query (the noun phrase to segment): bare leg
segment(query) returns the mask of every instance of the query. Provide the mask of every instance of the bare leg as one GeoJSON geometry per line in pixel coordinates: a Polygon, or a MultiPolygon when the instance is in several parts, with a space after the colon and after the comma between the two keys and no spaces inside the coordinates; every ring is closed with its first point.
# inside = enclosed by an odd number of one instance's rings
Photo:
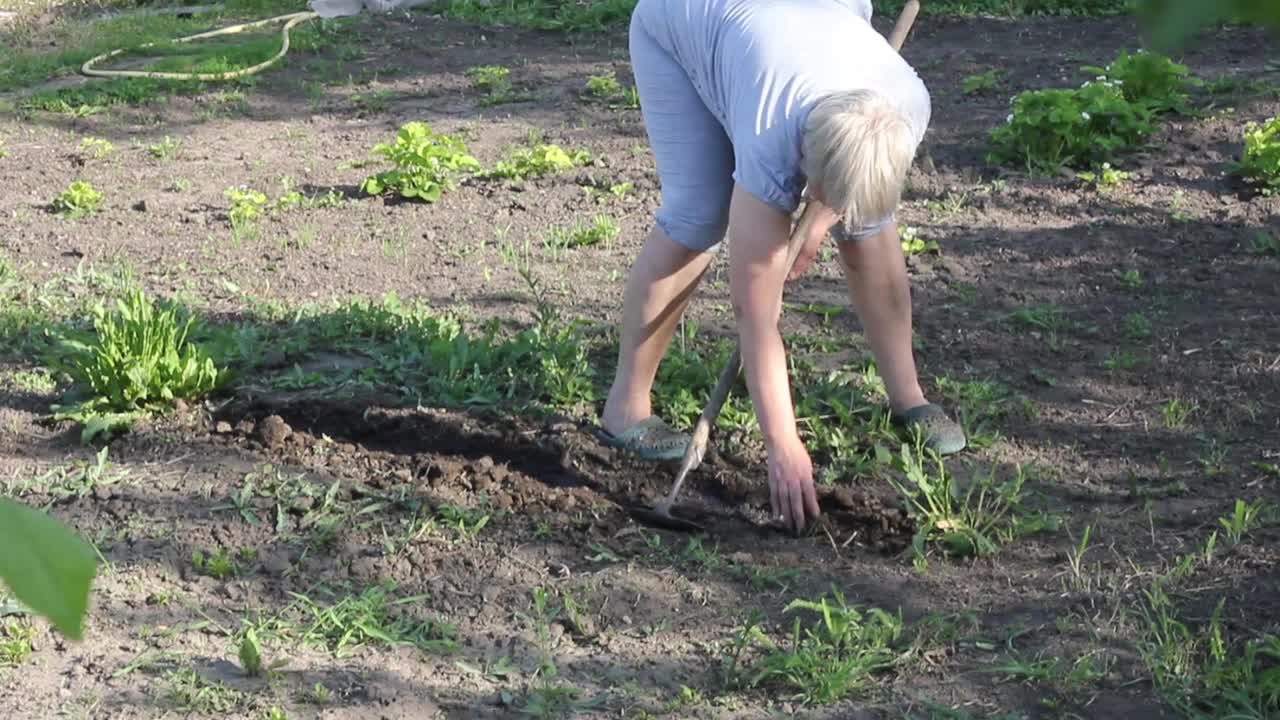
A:
{"type": "Polygon", "coordinates": [[[899,413],[927,402],[919,383],[912,349],[912,325],[910,288],[896,224],[891,223],[874,235],[854,241],[839,243],[841,256],[851,302],[862,323],[880,374],[884,381],[892,410],[899,413]]]}
{"type": "Polygon", "coordinates": [[[649,416],[652,412],[650,394],[659,364],[665,354],[680,319],[713,257],[713,253],[692,251],[675,242],[655,226],[651,231],[630,272],[625,290],[619,354],[616,374],[602,413],[602,426],[610,433],[620,433],[632,424],[649,416]]]}

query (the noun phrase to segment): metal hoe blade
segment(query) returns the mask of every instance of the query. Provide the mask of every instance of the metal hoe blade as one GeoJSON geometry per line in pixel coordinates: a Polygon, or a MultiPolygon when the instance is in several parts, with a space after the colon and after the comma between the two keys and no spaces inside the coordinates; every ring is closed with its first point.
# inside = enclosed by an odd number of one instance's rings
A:
{"type": "MultiPolygon", "coordinates": [[[[703,525],[691,518],[677,516],[674,511],[675,501],[689,473],[700,465],[706,449],[711,429],[741,369],[741,348],[739,343],[734,349],[696,424],[691,440],[682,459],[672,488],[664,498],[650,507],[636,507],[631,509],[632,515],[646,522],[671,529],[689,532],[698,532],[704,529],[703,525]]],[[[811,203],[806,206],[789,239],[787,268],[793,266],[816,214],[815,206],[811,203]]],[[[921,6],[918,0],[908,0],[888,38],[895,50],[900,50],[921,6]]]]}

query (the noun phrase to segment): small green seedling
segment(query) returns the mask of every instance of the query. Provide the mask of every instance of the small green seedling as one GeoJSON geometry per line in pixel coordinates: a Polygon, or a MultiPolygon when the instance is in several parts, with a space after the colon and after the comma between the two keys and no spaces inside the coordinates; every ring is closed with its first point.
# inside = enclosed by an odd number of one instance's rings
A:
{"type": "Polygon", "coordinates": [[[176,156],[181,147],[181,141],[166,135],[161,141],[147,145],[145,149],[152,157],[158,160],[165,161],[169,160],[176,156]]]}
{"type": "Polygon", "coordinates": [[[1131,290],[1135,290],[1141,287],[1143,283],[1141,275],[1139,270],[1131,268],[1122,272],[1116,271],[1119,279],[1122,285],[1131,290]]]}
{"type": "Polygon", "coordinates": [[[571,227],[555,229],[544,242],[545,246],[553,250],[562,250],[566,248],[588,246],[611,242],[619,235],[620,229],[616,221],[608,215],[596,215],[590,224],[575,222],[571,227]]]}
{"type": "Polygon", "coordinates": [[[1081,171],[1076,174],[1078,178],[1088,183],[1092,183],[1097,191],[1101,193],[1111,189],[1121,184],[1126,180],[1132,177],[1133,173],[1114,168],[1109,162],[1104,162],[1097,172],[1091,171],[1081,171]]]}
{"type": "Polygon", "coordinates": [[[1260,230],[1255,233],[1252,242],[1252,251],[1254,254],[1275,257],[1280,257],[1280,234],[1272,234],[1260,230]]]}
{"type": "Polygon", "coordinates": [[[511,179],[518,181],[563,171],[588,163],[591,159],[590,153],[584,150],[568,151],[555,144],[540,143],[531,148],[516,149],[507,159],[497,162],[493,168],[482,173],[482,177],[511,179]]]}
{"type": "Polygon", "coordinates": [[[963,79],[961,84],[962,92],[966,95],[971,95],[994,89],[997,82],[998,69],[992,69],[986,72],[967,76],[963,79]]]}
{"type": "Polygon", "coordinates": [[[918,230],[911,226],[901,226],[899,233],[902,250],[905,255],[913,256],[929,252],[937,253],[940,249],[939,243],[934,240],[926,240],[918,235],[918,230]]]}
{"type": "Polygon", "coordinates": [[[107,156],[114,151],[114,147],[112,143],[106,139],[94,137],[84,137],[79,144],[79,151],[84,154],[97,159],[101,159],[107,156]]]}
{"type": "Polygon", "coordinates": [[[33,644],[36,634],[36,629],[28,622],[16,620],[5,620],[0,626],[0,668],[10,668],[20,666],[33,651],[33,644]]]}
{"type": "Polygon", "coordinates": [[[510,69],[496,64],[469,67],[465,73],[471,78],[473,88],[484,92],[483,104],[490,105],[507,103],[530,99],[529,95],[515,92],[513,85],[509,77],[510,69]]]}
{"type": "Polygon", "coordinates": [[[219,579],[224,579],[237,573],[237,569],[230,555],[225,548],[220,548],[215,552],[207,554],[199,549],[193,551],[191,558],[193,567],[203,574],[219,579]]]}
{"type": "Polygon", "coordinates": [[[586,82],[583,93],[586,97],[609,102],[615,107],[639,108],[639,97],[637,87],[626,87],[618,80],[614,71],[610,70],[603,74],[590,76],[586,82]]]}
{"type": "Polygon", "coordinates": [[[241,186],[225,190],[224,195],[231,203],[228,215],[232,228],[238,231],[248,227],[252,221],[263,214],[268,198],[264,192],[241,186]]]}
{"type": "Polygon", "coordinates": [[[611,197],[615,200],[623,200],[631,190],[634,185],[630,182],[611,183],[607,188],[593,185],[583,185],[582,188],[584,193],[590,198],[598,202],[602,202],[607,200],[611,197]]]}
{"type": "Polygon", "coordinates": [[[1243,131],[1243,148],[1240,160],[1234,164],[1232,170],[1247,181],[1258,186],[1264,195],[1269,195],[1280,191],[1280,114],[1262,123],[1252,121],[1246,124],[1243,131]]]}
{"type": "Polygon", "coordinates": [[[242,669],[251,677],[267,676],[269,678],[277,676],[279,669],[285,667],[288,663],[287,659],[279,659],[265,665],[262,658],[262,649],[256,630],[252,627],[248,627],[241,637],[238,649],[238,654],[242,669]]]}
{"type": "Polygon", "coordinates": [[[71,218],[76,218],[84,216],[99,210],[103,199],[103,194],[96,190],[88,181],[75,181],[54,200],[53,207],[55,213],[71,218]]]}
{"type": "Polygon", "coordinates": [[[510,89],[509,68],[495,65],[486,65],[482,66],[474,66],[467,69],[466,73],[472,80],[473,88],[488,91],[505,88],[510,89]]]}

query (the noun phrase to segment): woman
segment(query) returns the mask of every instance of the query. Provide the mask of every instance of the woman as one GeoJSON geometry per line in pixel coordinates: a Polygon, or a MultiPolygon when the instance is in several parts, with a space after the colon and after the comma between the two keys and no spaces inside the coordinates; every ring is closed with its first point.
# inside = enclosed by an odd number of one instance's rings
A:
{"type": "Polygon", "coordinates": [[[783,283],[807,270],[828,232],[837,238],[850,295],[885,383],[894,419],[921,427],[928,443],[942,454],[956,452],[966,445],[962,430],[922,394],[912,355],[910,290],[893,214],[909,167],[930,119],[930,97],[916,73],[870,24],[870,0],[639,0],[630,22],[630,52],[644,120],[661,182],[661,200],[654,225],[629,275],[625,293],[617,373],[601,415],[601,433],[606,442],[651,459],[681,458],[690,438],[652,415],[649,391],[681,315],[727,231],[730,293],[738,328],[746,380],[766,444],[772,510],[779,519],[798,529],[818,513],[810,458],[797,432],[778,321],[783,283]],[[785,266],[791,219],[805,189],[822,213],[789,275],[785,266]]]}

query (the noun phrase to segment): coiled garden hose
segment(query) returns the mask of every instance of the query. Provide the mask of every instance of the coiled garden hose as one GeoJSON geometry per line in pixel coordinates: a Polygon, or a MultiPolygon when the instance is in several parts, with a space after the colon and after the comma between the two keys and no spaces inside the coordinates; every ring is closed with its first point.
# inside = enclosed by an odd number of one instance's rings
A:
{"type": "MultiPolygon", "coordinates": [[[[93,65],[127,51],[144,49],[161,43],[152,42],[133,48],[120,48],[93,58],[85,62],[81,67],[82,74],[98,77],[122,77],[206,81],[223,81],[245,77],[259,72],[276,63],[288,52],[290,44],[289,33],[293,27],[304,21],[319,16],[316,11],[303,11],[251,22],[239,24],[176,39],[168,42],[180,43],[236,33],[285,20],[281,31],[282,41],[280,50],[269,59],[249,67],[220,73],[189,73],[134,70],[94,70],[93,65]]],[[[175,12],[190,12],[193,8],[173,10],[175,12]]]]}

